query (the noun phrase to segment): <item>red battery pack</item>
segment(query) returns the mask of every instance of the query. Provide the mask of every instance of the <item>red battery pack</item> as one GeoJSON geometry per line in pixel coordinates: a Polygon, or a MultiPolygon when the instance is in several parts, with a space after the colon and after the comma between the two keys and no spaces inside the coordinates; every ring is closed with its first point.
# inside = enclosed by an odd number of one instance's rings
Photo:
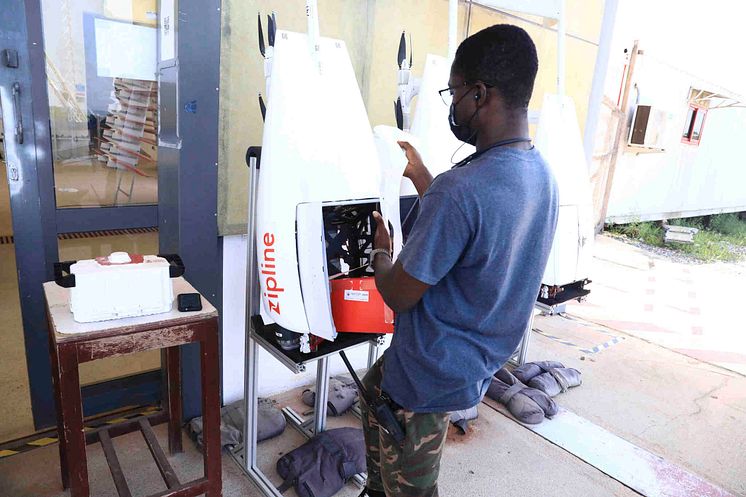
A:
{"type": "Polygon", "coordinates": [[[338,332],[370,333],[394,333],[394,313],[385,303],[376,286],[374,277],[361,277],[359,278],[339,278],[331,281],[331,299],[332,313],[336,328],[338,332]]]}

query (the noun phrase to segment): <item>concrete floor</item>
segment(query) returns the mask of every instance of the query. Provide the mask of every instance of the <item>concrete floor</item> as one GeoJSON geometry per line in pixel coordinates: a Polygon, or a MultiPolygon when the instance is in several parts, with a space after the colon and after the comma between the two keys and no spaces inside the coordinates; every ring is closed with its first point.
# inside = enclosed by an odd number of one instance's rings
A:
{"type": "MultiPolygon", "coordinates": [[[[696,360],[628,335],[609,348],[593,355],[579,350],[610,339],[608,332],[597,331],[599,327],[558,316],[536,318],[536,327],[555,339],[534,332],[529,360],[553,358],[583,371],[583,385],[557,397],[560,405],[623,438],[695,473],[735,495],[746,496],[746,430],[746,377],[696,360]]],[[[633,496],[638,494],[577,457],[545,440],[509,418],[481,404],[479,417],[466,437],[451,433],[445,450],[440,481],[442,496],[592,496],[633,496]]],[[[67,495],[60,491],[56,445],[0,460],[0,495],[46,497],[67,495]]],[[[164,488],[139,434],[130,434],[115,441],[134,495],[144,495],[164,488]]],[[[260,466],[276,484],[280,481],[273,468],[279,456],[303,443],[302,435],[289,428],[281,437],[259,444],[260,466]]],[[[103,496],[116,495],[101,449],[94,444],[88,450],[92,495],[103,496]]],[[[258,491],[242,474],[232,459],[226,455],[223,459],[225,496],[259,496],[258,491]]],[[[201,476],[201,460],[190,442],[185,440],[186,453],[171,459],[181,479],[201,476]]],[[[298,407],[299,390],[279,396],[279,402],[298,407]]],[[[330,427],[356,425],[357,419],[348,416],[330,420],[330,427]]],[[[360,492],[350,484],[339,496],[352,497],[360,492]]],[[[165,425],[156,430],[165,444],[165,425]]]]}
{"type": "Polygon", "coordinates": [[[744,280],[746,282],[746,261],[739,263],[718,263],[698,265],[679,263],[606,236],[597,237],[591,274],[594,281],[591,294],[586,302],[567,305],[569,313],[625,332],[701,360],[712,363],[746,375],[746,329],[736,314],[742,305],[744,280]]]}
{"type": "MultiPolygon", "coordinates": [[[[574,347],[535,332],[528,360],[553,359],[583,372],[583,385],[557,397],[559,404],[620,437],[687,469],[737,495],[746,495],[746,429],[746,377],[723,368],[705,363],[635,337],[616,332],[623,340],[596,354],[587,354],[574,347]]],[[[558,316],[537,317],[534,327],[548,334],[586,349],[610,340],[610,335],[595,330],[599,327],[582,323],[558,316]]]]}
{"type": "MultiPolygon", "coordinates": [[[[441,496],[467,495],[476,497],[501,495],[522,496],[552,495],[558,497],[586,497],[633,496],[637,494],[561,449],[532,434],[516,423],[485,406],[480,406],[480,419],[473,426],[473,433],[466,438],[458,435],[450,437],[443,458],[441,478],[441,496]]],[[[0,461],[0,495],[18,497],[62,497],[70,494],[61,490],[57,446],[49,446],[0,461]]],[[[141,437],[137,432],[115,439],[115,446],[133,495],[147,495],[166,489],[141,437]]],[[[100,444],[90,445],[87,452],[91,495],[98,497],[113,497],[117,496],[100,444]]],[[[280,479],[273,470],[275,462],[280,456],[303,442],[302,435],[289,427],[281,437],[259,444],[260,467],[278,484],[280,479]]],[[[225,497],[260,497],[259,492],[229,455],[223,454],[223,484],[225,497]]],[[[169,458],[181,481],[199,478],[203,473],[201,456],[185,436],[185,453],[169,458]]],[[[361,490],[350,484],[337,495],[341,497],[356,497],[361,490]]],[[[155,428],[161,444],[167,444],[165,424],[155,428]]],[[[358,421],[350,416],[336,421],[332,425],[353,425],[358,421]]],[[[293,496],[295,491],[290,490],[286,495],[293,496]]]]}

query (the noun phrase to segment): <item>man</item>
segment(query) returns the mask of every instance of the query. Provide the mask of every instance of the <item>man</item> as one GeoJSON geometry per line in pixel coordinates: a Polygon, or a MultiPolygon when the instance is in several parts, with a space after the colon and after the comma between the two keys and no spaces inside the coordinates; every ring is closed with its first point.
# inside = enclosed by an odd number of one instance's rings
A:
{"type": "Polygon", "coordinates": [[[449,121],[456,137],[476,145],[477,152],[434,180],[415,149],[407,143],[400,143],[409,160],[404,175],[413,181],[421,198],[420,214],[397,261],[391,262],[391,240],[380,215],[376,214],[377,226],[373,259],[377,288],[396,315],[396,327],[391,346],[364,378],[367,389],[391,406],[407,437],[401,446],[364,410],[363,422],[367,445],[368,481],[362,497],[413,497],[438,496],[437,479],[450,411],[471,408],[481,401],[495,372],[510,358],[520,341],[538,293],[554,235],[558,206],[557,187],[548,167],[529,141],[527,110],[538,66],[536,48],[526,31],[511,25],[494,25],[466,39],[459,47],[452,66],[448,88],[440,93],[452,96],[449,121]]]}

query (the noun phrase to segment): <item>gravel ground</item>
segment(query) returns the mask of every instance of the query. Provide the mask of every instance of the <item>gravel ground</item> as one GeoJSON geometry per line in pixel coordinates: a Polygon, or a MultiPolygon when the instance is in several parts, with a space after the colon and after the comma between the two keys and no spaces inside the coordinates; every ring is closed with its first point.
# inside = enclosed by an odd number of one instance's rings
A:
{"type": "Polygon", "coordinates": [[[741,257],[742,261],[746,258],[746,246],[738,245],[731,244],[726,242],[726,245],[730,251],[737,254],[741,257]]]}
{"type": "MultiPolygon", "coordinates": [[[[693,256],[670,248],[653,246],[647,244],[639,240],[627,237],[627,236],[609,232],[604,232],[605,235],[641,249],[648,253],[651,256],[664,258],[674,262],[693,265],[701,265],[709,263],[693,256]]],[[[746,246],[740,246],[727,243],[726,244],[730,252],[738,254],[743,259],[735,264],[744,264],[744,259],[746,259],[746,246]]]]}

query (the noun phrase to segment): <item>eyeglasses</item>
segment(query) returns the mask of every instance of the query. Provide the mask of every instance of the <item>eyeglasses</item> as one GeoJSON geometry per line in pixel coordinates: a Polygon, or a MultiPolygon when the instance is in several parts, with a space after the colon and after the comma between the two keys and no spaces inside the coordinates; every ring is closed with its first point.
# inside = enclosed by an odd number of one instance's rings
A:
{"type": "Polygon", "coordinates": [[[470,83],[465,82],[461,85],[452,87],[448,87],[438,91],[439,94],[443,102],[446,106],[450,106],[455,89],[456,89],[462,86],[466,86],[470,83]]]}
{"type": "MultiPolygon", "coordinates": [[[[453,95],[455,90],[459,88],[475,84],[467,81],[462,84],[457,86],[452,87],[448,87],[438,91],[442,101],[447,106],[451,105],[453,95]]],[[[482,82],[487,88],[494,88],[494,85],[482,82]]]]}

